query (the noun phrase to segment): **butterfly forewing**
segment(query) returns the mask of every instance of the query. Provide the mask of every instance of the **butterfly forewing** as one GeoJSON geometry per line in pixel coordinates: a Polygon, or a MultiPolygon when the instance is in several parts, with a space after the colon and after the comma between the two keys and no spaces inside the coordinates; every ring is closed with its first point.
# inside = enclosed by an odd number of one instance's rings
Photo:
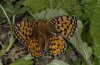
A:
{"type": "Polygon", "coordinates": [[[66,37],[64,38],[69,39],[72,35],[73,37],[73,35],[75,32],[77,25],[77,21],[76,17],[72,16],[61,16],[52,20],[51,21],[51,25],[56,29],[57,33],[61,34],[61,36],[66,37]]]}
{"type": "Polygon", "coordinates": [[[34,38],[33,37],[33,23],[28,21],[20,21],[22,22],[18,23],[17,24],[15,27],[15,32],[19,40],[21,40],[21,41],[28,49],[28,50],[32,55],[35,60],[37,60],[42,56],[39,45],[39,40],[34,38]]]}
{"type": "Polygon", "coordinates": [[[32,34],[32,28],[33,24],[31,22],[25,21],[21,21],[21,22],[16,24],[15,28],[15,32],[19,40],[21,40],[21,41],[25,46],[30,42],[32,34]]]}

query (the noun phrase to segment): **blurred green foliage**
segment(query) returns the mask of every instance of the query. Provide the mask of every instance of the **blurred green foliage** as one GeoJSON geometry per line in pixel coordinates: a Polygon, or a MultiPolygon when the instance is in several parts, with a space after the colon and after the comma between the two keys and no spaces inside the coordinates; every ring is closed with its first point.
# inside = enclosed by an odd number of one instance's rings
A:
{"type": "MultiPolygon", "coordinates": [[[[4,8],[11,19],[11,16],[16,15],[14,16],[24,15],[22,14],[26,12],[26,11],[30,14],[36,19],[45,19],[43,18],[48,19],[53,18],[55,16],[62,15],[63,12],[63,15],[66,11],[67,12],[66,14],[70,15],[74,15],[78,17],[81,21],[83,23],[78,25],[83,26],[81,31],[79,29],[79,33],[82,35],[79,35],[79,38],[82,38],[81,41],[83,44],[83,50],[85,50],[86,52],[86,56],[82,51],[82,50],[80,51],[81,50],[77,47],[80,47],[80,45],[78,46],[74,44],[72,45],[77,48],[79,49],[77,49],[80,54],[82,53],[83,55],[81,56],[84,56],[86,61],[88,62],[88,60],[94,65],[99,65],[100,63],[100,33],[99,35],[100,31],[99,29],[100,27],[100,0],[61,0],[63,1],[59,0],[30,0],[20,1],[16,1],[16,3],[14,6],[10,0],[7,2],[4,3],[6,4],[1,3],[4,7],[4,8]],[[58,13],[54,13],[52,12],[58,12],[58,13]],[[60,15],[59,13],[60,11],[61,13],[60,15]]],[[[3,13],[1,9],[0,10],[0,22],[2,22],[6,18],[3,13]]],[[[77,65],[79,65],[80,60],[75,63],[77,65]]],[[[85,65],[84,63],[83,61],[83,65],[85,65]]],[[[75,42],[74,40],[71,41],[75,42]]],[[[31,64],[26,64],[29,65],[31,64]]]]}

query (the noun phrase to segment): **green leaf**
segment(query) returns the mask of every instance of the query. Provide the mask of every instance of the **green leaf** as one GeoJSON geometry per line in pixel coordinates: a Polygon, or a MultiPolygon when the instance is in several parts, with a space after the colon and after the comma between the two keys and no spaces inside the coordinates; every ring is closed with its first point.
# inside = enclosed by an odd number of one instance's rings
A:
{"type": "Polygon", "coordinates": [[[13,4],[9,1],[6,3],[5,3],[4,7],[7,12],[11,14],[14,14],[14,8],[13,4]]]}
{"type": "Polygon", "coordinates": [[[100,61],[100,0],[97,0],[95,10],[94,8],[94,13],[91,13],[92,15],[91,21],[90,32],[93,39],[93,45],[94,53],[99,59],[100,61]]]}
{"type": "Polygon", "coordinates": [[[66,15],[68,15],[65,11],[59,8],[46,8],[46,9],[42,11],[39,13],[30,14],[36,19],[43,19],[48,20],[49,18],[49,20],[59,16],[66,15]]]}
{"type": "Polygon", "coordinates": [[[81,65],[81,61],[79,59],[77,60],[72,64],[75,65],[81,65]]]}
{"type": "Polygon", "coordinates": [[[17,2],[16,2],[14,7],[16,12],[19,10],[20,10],[21,6],[23,5],[23,1],[19,1],[17,2]]]}
{"type": "Polygon", "coordinates": [[[16,5],[12,4],[12,2],[7,1],[9,2],[5,3],[5,10],[9,13],[13,15],[17,15],[25,13],[25,12],[27,9],[27,7],[22,7],[23,3],[23,1],[19,1],[14,4],[16,5]]]}
{"type": "Polygon", "coordinates": [[[9,65],[33,65],[33,61],[31,56],[30,58],[30,55],[28,55],[25,57],[14,61],[9,65]]]}
{"type": "Polygon", "coordinates": [[[84,8],[83,8],[87,16],[88,16],[91,20],[96,7],[97,1],[100,1],[98,0],[83,0],[82,3],[83,5],[84,3],[84,8]]]}
{"type": "Polygon", "coordinates": [[[68,63],[64,63],[66,62],[59,60],[55,59],[48,64],[46,65],[70,65],[68,63]]]}
{"type": "Polygon", "coordinates": [[[47,8],[45,7],[49,7],[49,2],[46,0],[25,0],[24,2],[24,6],[25,6],[29,7],[32,11],[34,13],[35,12],[39,12],[41,10],[47,8]]]}
{"type": "Polygon", "coordinates": [[[94,57],[93,61],[93,65],[100,65],[100,59],[96,57],[94,57]]]}
{"type": "Polygon", "coordinates": [[[92,48],[90,47],[88,47],[87,43],[82,41],[81,36],[81,34],[83,26],[81,22],[81,21],[78,20],[78,24],[75,36],[70,39],[70,41],[72,44],[82,56],[86,61],[90,59],[92,52],[92,48]]]}
{"type": "MultiPolygon", "coordinates": [[[[6,18],[1,8],[0,9],[0,19],[2,19],[6,18]]],[[[1,20],[0,22],[2,22],[1,20]]]]}
{"type": "Polygon", "coordinates": [[[61,0],[63,1],[59,0],[50,0],[50,5],[51,3],[50,7],[59,8],[63,9],[64,10],[70,14],[72,15],[76,15],[78,17],[82,16],[83,12],[82,13],[81,7],[78,0],[61,0]]]}
{"type": "Polygon", "coordinates": [[[15,14],[18,15],[25,13],[28,9],[27,7],[23,7],[18,10],[17,9],[15,14]]]}
{"type": "Polygon", "coordinates": [[[32,65],[33,63],[33,61],[31,60],[27,61],[23,60],[17,60],[15,61],[9,65],[32,65]]]}

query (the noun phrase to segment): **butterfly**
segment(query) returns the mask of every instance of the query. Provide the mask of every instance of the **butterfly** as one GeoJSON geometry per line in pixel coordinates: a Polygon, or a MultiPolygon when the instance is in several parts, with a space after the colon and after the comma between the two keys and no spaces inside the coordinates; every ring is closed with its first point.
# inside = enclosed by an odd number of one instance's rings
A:
{"type": "Polygon", "coordinates": [[[62,15],[64,16],[60,16],[51,20],[43,21],[45,20],[37,20],[33,22],[33,21],[26,20],[22,20],[15,25],[15,33],[18,38],[22,43],[22,45],[23,43],[25,47],[26,46],[28,50],[31,54],[35,60],[38,60],[46,53],[52,57],[57,58],[62,57],[60,56],[64,55],[65,52],[67,47],[65,40],[65,39],[67,40],[74,35],[75,32],[77,27],[77,18],[74,16],[62,15]]]}

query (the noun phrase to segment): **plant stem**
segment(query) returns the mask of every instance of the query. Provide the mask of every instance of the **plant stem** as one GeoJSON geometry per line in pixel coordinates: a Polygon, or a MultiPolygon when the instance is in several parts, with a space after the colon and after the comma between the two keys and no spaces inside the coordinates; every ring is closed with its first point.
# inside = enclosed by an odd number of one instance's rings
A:
{"type": "Polygon", "coordinates": [[[13,26],[15,22],[15,15],[13,15],[13,21],[12,19],[13,22],[13,26]]]}
{"type": "Polygon", "coordinates": [[[0,7],[3,11],[8,21],[9,25],[11,25],[11,22],[6,12],[1,4],[0,3],[0,7]]]}
{"type": "Polygon", "coordinates": [[[10,26],[10,31],[11,35],[10,42],[6,50],[7,51],[11,48],[14,42],[13,30],[13,26],[10,26]]]}
{"type": "MultiPolygon", "coordinates": [[[[5,51],[9,51],[9,50],[12,46],[14,41],[13,30],[13,24],[12,26],[11,21],[6,12],[1,4],[0,3],[0,7],[3,11],[7,19],[10,26],[10,34],[11,32],[10,42],[8,46],[5,51]]],[[[14,19],[13,22],[15,21],[15,14],[13,18],[14,19]]]]}
{"type": "Polygon", "coordinates": [[[14,36],[13,35],[14,31],[13,33],[13,28],[15,21],[15,15],[13,15],[12,25],[10,27],[11,32],[10,30],[11,34],[10,43],[8,46],[6,50],[7,51],[11,48],[14,42],[14,36]]]}

